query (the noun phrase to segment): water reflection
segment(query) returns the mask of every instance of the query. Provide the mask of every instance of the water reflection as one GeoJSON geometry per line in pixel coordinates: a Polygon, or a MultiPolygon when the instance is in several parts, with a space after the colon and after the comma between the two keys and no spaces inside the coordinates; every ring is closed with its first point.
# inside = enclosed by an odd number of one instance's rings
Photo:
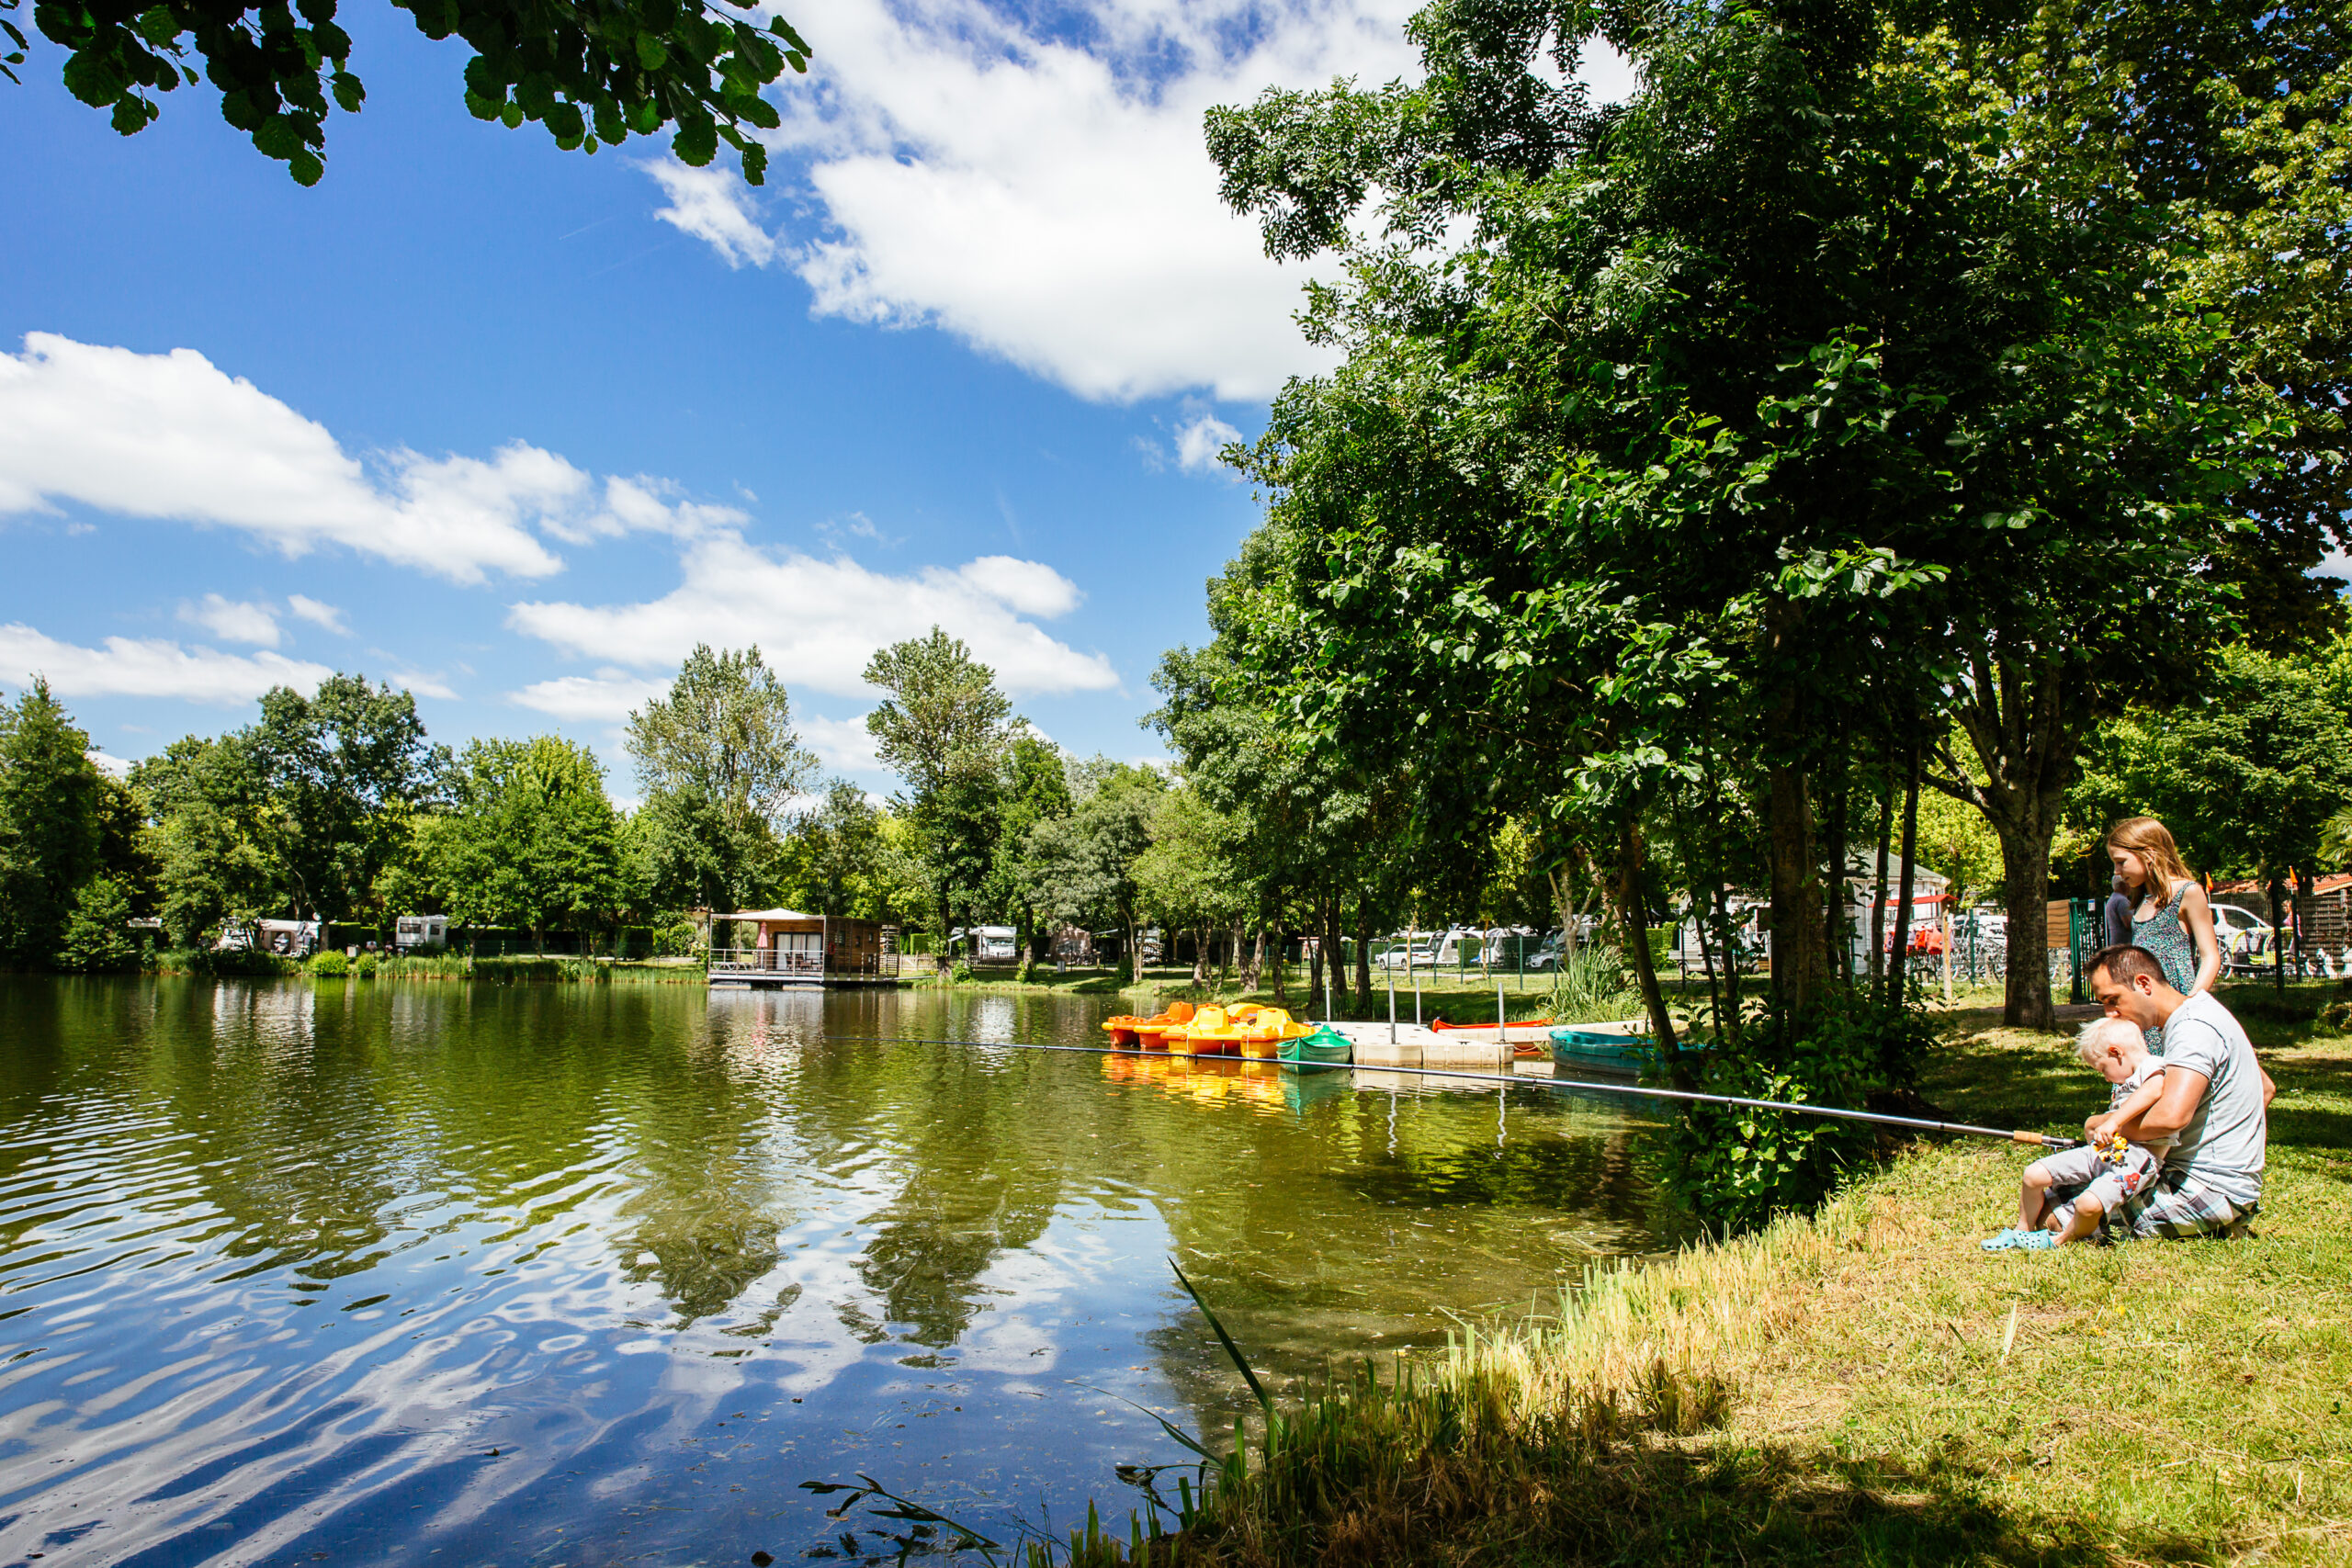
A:
{"type": "Polygon", "coordinates": [[[0,981],[0,1560],[250,1562],[361,1549],[399,1561],[797,1553],[826,1528],[798,1481],[865,1468],[985,1520],[1111,1499],[1114,1461],[1175,1458],[1157,1427],[1084,1384],[1220,1430],[1238,1391],[1164,1268],[1176,1250],[1261,1360],[1282,1371],[1442,1335],[1450,1314],[1531,1300],[1602,1253],[1656,1246],[1659,1221],[1621,1108],[1557,1097],[1205,1063],[910,1043],[919,1040],[1090,1043],[1109,1004],[1009,996],[705,992],[699,988],[0,981]]]}

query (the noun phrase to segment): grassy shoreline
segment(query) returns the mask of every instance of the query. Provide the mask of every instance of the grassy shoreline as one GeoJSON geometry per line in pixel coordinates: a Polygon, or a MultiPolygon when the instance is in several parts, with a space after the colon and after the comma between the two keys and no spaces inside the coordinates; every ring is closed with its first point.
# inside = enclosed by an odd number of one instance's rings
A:
{"type": "MultiPolygon", "coordinates": [[[[1470,1562],[1979,1563],[2340,1562],[2352,1553],[2352,1035],[2312,1021],[2321,988],[2308,987],[2281,1010],[2248,987],[2231,996],[2278,1083],[2264,1213],[2254,1241],[2141,1244],[2037,1255],[1984,1255],[1975,1241],[2007,1223],[2027,1152],[1990,1142],[1912,1145],[1807,1216],[1638,1268],[1592,1275],[1563,1317],[1494,1325],[1420,1368],[1410,1390],[1358,1382],[1300,1404],[1294,1398],[1185,1535],[1153,1555],[1212,1563],[1470,1562]]],[[[1948,1014],[1924,1092],[1965,1120],[2070,1131],[2100,1097],[2061,1037],[2000,1030],[1995,1011],[1948,1014]]]]}

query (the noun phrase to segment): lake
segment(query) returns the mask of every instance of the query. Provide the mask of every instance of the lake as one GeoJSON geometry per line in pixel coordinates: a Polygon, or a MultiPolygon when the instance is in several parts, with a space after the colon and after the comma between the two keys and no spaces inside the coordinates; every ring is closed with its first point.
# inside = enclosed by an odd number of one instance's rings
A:
{"type": "Polygon", "coordinates": [[[1432,1088],[1408,1078],[1015,1050],[1013,1043],[1099,1044],[1112,1000],[948,992],[759,994],[690,987],[0,978],[0,1562],[732,1563],[845,1550],[897,1551],[872,1520],[831,1521],[799,1483],[866,1474],[1003,1540],[1081,1520],[1090,1496],[1121,1527],[1137,1498],[1112,1468],[1184,1457],[1141,1405],[1192,1431],[1227,1435],[1245,1395],[1170,1269],[1176,1256],[1260,1369],[1296,1377],[1442,1341],[1455,1319],[1548,1308],[1596,1258],[1646,1252],[1679,1238],[1646,1175],[1639,1104],[1540,1089],[1432,1088]]]}

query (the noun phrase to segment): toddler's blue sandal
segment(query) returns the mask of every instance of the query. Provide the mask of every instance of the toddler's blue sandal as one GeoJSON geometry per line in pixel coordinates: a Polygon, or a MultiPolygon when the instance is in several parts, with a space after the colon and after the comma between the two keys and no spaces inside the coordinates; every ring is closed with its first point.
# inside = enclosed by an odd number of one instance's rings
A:
{"type": "Polygon", "coordinates": [[[2021,1234],[2014,1244],[2017,1249],[2036,1251],[2053,1249],[2058,1243],[2056,1234],[2042,1228],[2021,1234]]]}
{"type": "Polygon", "coordinates": [[[1992,1252],[2012,1249],[2019,1246],[2022,1238],[2030,1233],[2016,1228],[2007,1228],[1980,1242],[1982,1250],[1992,1252]]]}

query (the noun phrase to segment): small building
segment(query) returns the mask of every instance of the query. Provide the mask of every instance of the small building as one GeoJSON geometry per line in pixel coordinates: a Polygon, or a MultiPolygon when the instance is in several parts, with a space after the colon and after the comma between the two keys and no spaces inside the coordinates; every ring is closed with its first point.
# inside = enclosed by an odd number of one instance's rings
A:
{"type": "Polygon", "coordinates": [[[713,923],[723,921],[733,927],[733,946],[709,948],[707,976],[710,984],[827,987],[896,983],[896,964],[885,964],[884,926],[876,921],[775,908],[711,915],[713,923]]]}

